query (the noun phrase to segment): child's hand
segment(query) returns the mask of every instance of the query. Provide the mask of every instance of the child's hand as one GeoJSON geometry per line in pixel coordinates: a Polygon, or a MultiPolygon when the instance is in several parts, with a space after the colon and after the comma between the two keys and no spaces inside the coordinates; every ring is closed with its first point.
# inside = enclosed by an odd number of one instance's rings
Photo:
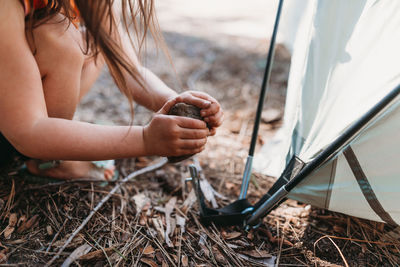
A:
{"type": "Polygon", "coordinates": [[[169,110],[177,103],[183,102],[184,103],[193,105],[201,108],[201,115],[210,128],[210,135],[215,135],[217,126],[218,127],[221,125],[223,120],[223,112],[221,107],[217,100],[207,94],[202,92],[193,91],[189,91],[181,94],[167,101],[163,107],[158,113],[164,114],[168,114],[169,110]]]}
{"type": "Polygon", "coordinates": [[[159,113],[155,115],[150,123],[144,127],[143,133],[143,137],[146,153],[148,155],[171,156],[178,156],[194,154],[201,152],[204,148],[207,141],[207,137],[209,134],[209,130],[205,122],[198,120],[184,117],[172,116],[159,113]]]}

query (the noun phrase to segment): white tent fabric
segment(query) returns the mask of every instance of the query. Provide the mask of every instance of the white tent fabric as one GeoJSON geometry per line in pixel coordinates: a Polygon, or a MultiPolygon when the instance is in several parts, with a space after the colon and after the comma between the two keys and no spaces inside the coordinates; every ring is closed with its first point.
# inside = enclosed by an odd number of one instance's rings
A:
{"type": "MultiPolygon", "coordinates": [[[[275,148],[263,148],[256,158],[255,169],[269,174],[268,169],[274,166],[273,175],[279,175],[290,158],[295,155],[307,164],[339,136],[353,123],[396,87],[400,82],[400,0],[348,0],[327,1],[309,0],[295,43],[289,80],[284,122],[284,128],[279,132],[281,140],[275,148]],[[274,151],[274,156],[269,155],[268,150],[274,151]],[[277,160],[268,162],[264,159],[277,160]]],[[[391,108],[352,142],[351,146],[374,192],[380,203],[393,220],[400,224],[400,209],[394,200],[400,198],[400,170],[397,161],[400,155],[400,139],[396,138],[400,128],[400,108],[395,104],[391,108]]],[[[382,219],[371,207],[360,187],[345,157],[339,154],[295,189],[289,196],[296,199],[333,210],[378,221],[382,219]]]]}

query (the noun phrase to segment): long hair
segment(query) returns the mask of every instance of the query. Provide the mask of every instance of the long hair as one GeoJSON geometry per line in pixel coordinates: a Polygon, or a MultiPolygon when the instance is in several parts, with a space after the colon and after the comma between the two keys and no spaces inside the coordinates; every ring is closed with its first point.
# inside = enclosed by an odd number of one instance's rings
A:
{"type": "Polygon", "coordinates": [[[47,4],[44,7],[37,11],[32,10],[26,19],[28,33],[33,37],[33,29],[49,20],[57,13],[62,13],[72,24],[79,16],[79,21],[84,27],[84,38],[86,42],[86,46],[84,53],[96,56],[100,53],[103,55],[112,76],[115,82],[120,89],[127,97],[131,105],[131,111],[133,116],[133,108],[132,103],[133,97],[131,91],[127,88],[127,84],[124,76],[124,72],[128,74],[145,90],[143,79],[134,63],[129,60],[122,47],[122,42],[120,34],[118,30],[125,30],[133,47],[137,50],[139,55],[144,46],[147,33],[150,33],[158,44],[163,44],[163,40],[155,14],[154,0],[46,0],[47,4]],[[132,39],[131,30],[134,34],[132,39]],[[121,9],[116,12],[117,8],[121,9]]]}

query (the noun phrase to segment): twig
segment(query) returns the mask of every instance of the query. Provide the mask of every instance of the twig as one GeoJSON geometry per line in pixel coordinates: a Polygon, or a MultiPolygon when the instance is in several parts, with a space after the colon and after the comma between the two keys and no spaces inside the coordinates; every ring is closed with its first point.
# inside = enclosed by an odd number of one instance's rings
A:
{"type": "Polygon", "coordinates": [[[166,164],[168,161],[166,158],[155,164],[141,169],[130,174],[126,177],[119,183],[115,185],[113,189],[104,197],[90,213],[87,217],[75,231],[71,235],[62,247],[58,250],[57,254],[44,266],[49,266],[53,264],[54,261],[58,259],[60,255],[65,249],[72,241],[75,237],[85,226],[93,216],[111,197],[121,186],[130,180],[134,178],[147,172],[153,171],[161,167],[166,164]]]}
{"type": "Polygon", "coordinates": [[[64,222],[62,226],[60,227],[58,231],[54,236],[47,249],[46,248],[46,253],[48,253],[50,251],[51,247],[61,232],[64,228],[66,224],[69,220],[68,217],[64,222]]]}
{"type": "Polygon", "coordinates": [[[315,251],[315,247],[317,243],[321,240],[325,238],[327,238],[331,241],[338,251],[342,259],[343,260],[346,267],[350,267],[349,266],[346,259],[345,258],[342,252],[333,240],[328,236],[323,236],[319,238],[314,244],[314,255],[316,255],[315,251]]]}

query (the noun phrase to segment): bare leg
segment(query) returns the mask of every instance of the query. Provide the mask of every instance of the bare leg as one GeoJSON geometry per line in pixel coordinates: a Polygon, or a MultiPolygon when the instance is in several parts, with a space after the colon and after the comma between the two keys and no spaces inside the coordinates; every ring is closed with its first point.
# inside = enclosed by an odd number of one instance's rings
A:
{"type": "MultiPolygon", "coordinates": [[[[100,56],[96,61],[92,58],[84,55],[82,50],[84,47],[81,33],[72,25],[65,21],[59,22],[64,17],[60,15],[40,26],[34,30],[34,44],[30,41],[32,51],[36,51],[35,56],[42,78],[45,98],[47,110],[49,117],[54,117],[68,119],[72,119],[79,101],[89,90],[98,77],[104,64],[104,60],[100,56]]],[[[34,174],[42,175],[62,179],[67,179],[86,178],[90,172],[94,167],[92,163],[88,162],[70,161],[64,161],[57,167],[46,170],[41,170],[37,167],[38,163],[36,160],[29,160],[27,163],[28,170],[34,174]]],[[[106,179],[111,178],[113,174],[113,169],[108,169],[103,173],[106,179]]],[[[27,38],[29,41],[29,34],[27,38]]]]}

